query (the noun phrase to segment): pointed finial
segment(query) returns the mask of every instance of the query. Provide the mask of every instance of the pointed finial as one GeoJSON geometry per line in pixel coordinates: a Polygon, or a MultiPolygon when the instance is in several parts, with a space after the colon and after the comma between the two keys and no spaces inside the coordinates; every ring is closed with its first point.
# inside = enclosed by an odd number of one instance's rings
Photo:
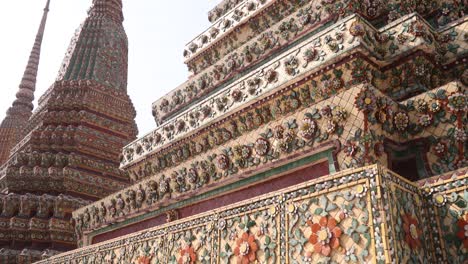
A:
{"type": "Polygon", "coordinates": [[[36,81],[39,63],[41,47],[48,13],[50,4],[50,0],[47,0],[43,15],[41,21],[29,59],[16,95],[16,99],[8,110],[5,118],[0,125],[0,164],[3,164],[7,160],[11,148],[18,142],[22,135],[22,130],[26,125],[32,113],[33,107],[34,93],[36,86],[36,81]]]}
{"type": "Polygon", "coordinates": [[[47,0],[46,5],[44,9],[45,12],[48,12],[49,11],[50,1],[51,0],[47,0]]]}

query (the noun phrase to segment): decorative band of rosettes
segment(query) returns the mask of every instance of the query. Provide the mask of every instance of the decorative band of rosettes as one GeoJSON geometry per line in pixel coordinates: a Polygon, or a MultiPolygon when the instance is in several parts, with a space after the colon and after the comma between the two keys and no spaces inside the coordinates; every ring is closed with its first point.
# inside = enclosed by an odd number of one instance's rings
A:
{"type": "MultiPolygon", "coordinates": [[[[217,120],[263,95],[268,94],[294,79],[309,74],[311,70],[316,71],[337,59],[342,54],[346,54],[357,48],[366,50],[377,59],[393,58],[412,49],[425,46],[436,50],[436,46],[440,45],[456,47],[461,40],[445,32],[453,32],[465,25],[465,20],[437,34],[433,33],[429,26],[418,16],[413,14],[396,21],[382,32],[376,30],[358,17],[352,16],[342,20],[294,50],[285,52],[276,60],[220,91],[168,121],[162,126],[125,147],[122,154],[121,167],[126,167],[137,162],[142,158],[167,146],[169,142],[173,142],[186,136],[188,132],[193,133],[195,129],[209,125],[213,120],[217,120]]],[[[456,52],[438,55],[438,59],[443,62],[447,62],[456,57],[456,52]]],[[[382,61],[377,60],[382,65],[382,61]]]]}

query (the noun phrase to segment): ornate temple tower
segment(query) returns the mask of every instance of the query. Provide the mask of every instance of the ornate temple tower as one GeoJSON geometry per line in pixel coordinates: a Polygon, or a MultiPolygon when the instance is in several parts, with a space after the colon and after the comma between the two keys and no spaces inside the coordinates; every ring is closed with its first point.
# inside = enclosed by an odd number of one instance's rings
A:
{"type": "MultiPolygon", "coordinates": [[[[80,27],[72,40],[56,81],[39,100],[38,107],[30,117],[25,113],[32,110],[32,104],[34,85],[30,83],[34,80],[38,56],[36,45],[25,76],[26,85],[22,85],[13,109],[22,107],[25,121],[15,126],[21,133],[22,137],[11,150],[9,158],[0,169],[0,263],[28,263],[39,259],[41,255],[74,248],[76,242],[70,217],[73,210],[123,188],[129,184],[128,176],[119,170],[119,157],[122,147],[135,138],[137,133],[137,128],[134,120],[136,112],[126,91],[127,81],[127,38],[123,27],[122,0],[93,0],[93,4],[84,23],[80,27]]],[[[43,24],[39,36],[42,36],[43,24]]]]}
{"type": "Polygon", "coordinates": [[[8,159],[11,148],[22,138],[22,130],[32,114],[33,106],[34,94],[39,63],[41,48],[47,17],[49,10],[50,0],[48,0],[46,4],[40,26],[31,52],[29,58],[23,77],[19,86],[19,90],[16,95],[16,99],[8,110],[5,118],[0,125],[0,166],[8,159]]]}
{"type": "MultiPolygon", "coordinates": [[[[121,167],[134,181],[132,185],[72,212],[80,248],[39,262],[44,264],[93,263],[369,263],[468,263],[468,70],[466,66],[468,52],[468,17],[462,0],[386,1],[333,0],[329,1],[223,0],[209,14],[211,25],[186,45],[183,54],[191,75],[186,81],[153,103],[154,130],[124,147],[122,151],[121,167]]],[[[75,55],[60,76],[65,79],[87,74],[88,62],[75,55]]],[[[111,45],[106,54],[115,54],[111,45]]]]}

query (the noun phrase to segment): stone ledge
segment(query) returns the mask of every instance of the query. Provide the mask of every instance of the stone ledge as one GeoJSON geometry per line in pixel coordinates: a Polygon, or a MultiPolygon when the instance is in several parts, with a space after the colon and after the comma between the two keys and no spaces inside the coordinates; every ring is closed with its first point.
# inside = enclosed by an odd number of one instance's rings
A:
{"type": "MultiPolygon", "coordinates": [[[[371,54],[376,62],[383,66],[390,64],[401,55],[406,54],[417,49],[436,51],[436,36],[441,36],[453,30],[458,33],[466,23],[466,19],[453,24],[448,28],[437,34],[415,13],[402,18],[385,28],[385,31],[378,31],[364,21],[357,17],[349,17],[335,24],[335,29],[332,27],[318,34],[312,40],[308,39],[304,44],[294,50],[285,52],[276,60],[236,82],[169,120],[162,126],[126,146],[123,151],[123,160],[120,167],[126,167],[139,161],[139,158],[155,152],[168,146],[165,142],[179,139],[193,134],[194,130],[209,125],[228,113],[234,111],[241,106],[273,90],[292,79],[298,78],[304,72],[312,70],[316,71],[318,67],[324,67],[336,61],[338,55],[360,48],[371,54]],[[330,30],[340,31],[337,27],[345,25],[346,30],[355,31],[356,37],[351,34],[343,36],[347,41],[343,41],[343,46],[339,53],[330,52],[320,55],[322,51],[314,46],[314,42],[324,35],[328,34],[330,30]],[[397,31],[407,39],[411,36],[404,32],[408,31],[406,24],[421,25],[425,33],[402,43],[396,42],[393,36],[397,31]],[[290,57],[296,57],[298,66],[304,64],[304,71],[299,66],[298,73],[291,75],[284,73],[286,62],[290,57]],[[297,56],[301,51],[311,49],[317,53],[320,59],[316,62],[307,62],[297,56]],[[217,104],[230,96],[236,90],[246,90],[241,101],[237,102],[228,99],[221,109],[216,108],[217,104]],[[277,72],[279,82],[269,83],[266,76],[269,71],[277,72]],[[248,94],[249,83],[256,80],[259,82],[258,87],[254,93],[248,94]],[[368,37],[377,34],[388,41],[371,43],[368,37]],[[351,25],[367,27],[360,33],[356,33],[355,29],[350,29],[351,25]],[[212,109],[205,118],[202,113],[204,109],[212,109]],[[391,50],[381,56],[379,52],[391,50]],[[129,162],[127,157],[131,154],[132,158],[129,162]],[[177,128],[183,123],[182,130],[177,128]],[[393,41],[387,40],[391,36],[393,41]],[[171,128],[170,134],[166,131],[171,128]],[[199,115],[198,119],[193,117],[199,115]],[[382,62],[385,57],[386,62],[382,62]],[[199,116],[203,117],[201,121],[199,116]]],[[[453,61],[458,56],[464,56],[450,53],[443,59],[447,62],[453,61]]],[[[461,39],[457,39],[453,42],[462,47],[466,46],[461,39]]]]}

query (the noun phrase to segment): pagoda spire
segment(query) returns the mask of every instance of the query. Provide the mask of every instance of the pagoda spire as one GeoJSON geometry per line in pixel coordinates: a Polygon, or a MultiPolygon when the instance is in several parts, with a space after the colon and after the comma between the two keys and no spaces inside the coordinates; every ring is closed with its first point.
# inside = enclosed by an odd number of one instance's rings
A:
{"type": "Polygon", "coordinates": [[[23,136],[22,129],[24,128],[32,114],[33,107],[34,93],[36,86],[36,81],[40,57],[40,54],[43,37],[50,4],[50,0],[47,0],[46,5],[43,11],[43,15],[41,21],[29,59],[25,70],[15,99],[12,105],[7,111],[6,116],[0,125],[0,165],[6,162],[9,156],[11,150],[14,146],[23,136]]]}
{"type": "Polygon", "coordinates": [[[91,16],[96,15],[104,15],[117,21],[118,22],[123,22],[124,16],[123,18],[123,14],[122,7],[123,7],[122,0],[93,0],[93,4],[89,11],[89,15],[91,16]]]}
{"type": "Polygon", "coordinates": [[[127,71],[128,49],[127,37],[122,24],[124,18],[122,10],[122,0],[93,0],[92,5],[88,12],[88,16],[85,21],[77,31],[71,42],[57,77],[56,81],[87,80],[92,80],[117,90],[126,91],[127,85],[127,71]]]}

